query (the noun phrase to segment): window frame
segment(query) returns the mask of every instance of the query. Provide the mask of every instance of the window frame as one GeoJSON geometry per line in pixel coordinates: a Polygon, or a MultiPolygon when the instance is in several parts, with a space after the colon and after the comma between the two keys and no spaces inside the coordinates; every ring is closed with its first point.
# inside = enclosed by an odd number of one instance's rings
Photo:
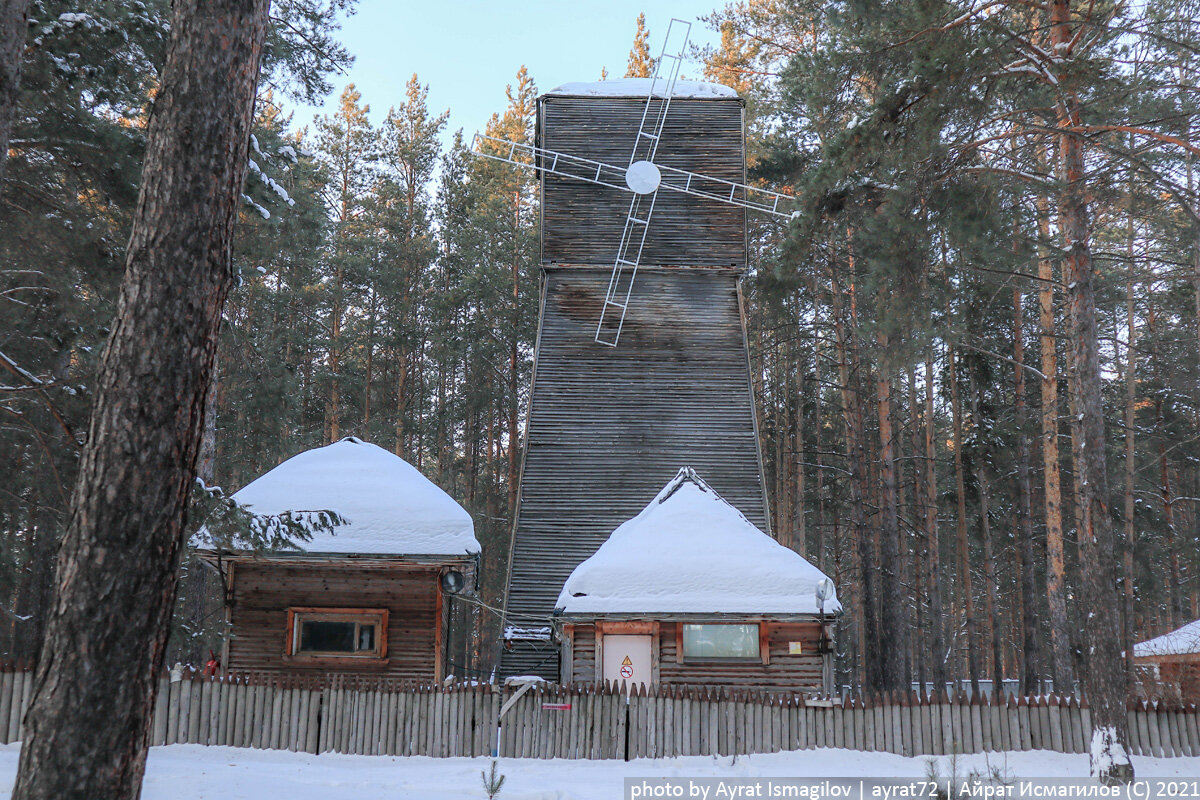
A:
{"type": "Polygon", "coordinates": [[[677,652],[680,663],[689,664],[745,664],[768,663],[764,657],[764,653],[768,653],[766,637],[766,626],[761,622],[681,622],[677,626],[677,652]],[[685,648],[686,636],[685,626],[737,626],[755,629],[758,646],[757,652],[752,656],[703,656],[687,655],[685,648]]]}
{"type": "MultiPolygon", "coordinates": [[[[285,633],[285,657],[294,660],[325,660],[329,659],[380,662],[387,660],[388,645],[387,636],[389,612],[383,608],[288,607],[287,612],[287,625],[285,633]],[[304,621],[353,622],[357,625],[372,623],[376,626],[375,648],[371,651],[303,651],[299,650],[301,626],[304,621]]],[[[356,627],[355,641],[358,637],[358,628],[356,627]]]]}

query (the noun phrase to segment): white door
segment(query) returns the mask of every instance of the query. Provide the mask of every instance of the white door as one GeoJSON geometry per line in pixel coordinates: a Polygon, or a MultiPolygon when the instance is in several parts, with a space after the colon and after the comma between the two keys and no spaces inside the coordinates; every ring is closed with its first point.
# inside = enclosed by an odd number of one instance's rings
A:
{"type": "Polygon", "coordinates": [[[653,637],[649,635],[604,635],[603,640],[603,679],[607,681],[648,684],[652,683],[652,667],[651,650],[653,637]]]}

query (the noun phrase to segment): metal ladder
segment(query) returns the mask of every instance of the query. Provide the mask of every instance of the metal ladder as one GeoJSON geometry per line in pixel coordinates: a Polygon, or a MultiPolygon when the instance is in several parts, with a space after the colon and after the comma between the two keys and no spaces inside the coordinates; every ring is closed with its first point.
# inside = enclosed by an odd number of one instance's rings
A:
{"type": "MultiPolygon", "coordinates": [[[[634,282],[644,247],[658,192],[657,188],[652,194],[634,194],[627,215],[596,332],[595,342],[616,348],[621,333],[634,282]],[[617,317],[616,323],[605,330],[605,323],[610,314],[617,317]]],[[[672,18],[668,28],[662,50],[656,63],[647,100],[635,139],[629,165],[641,160],[654,162],[669,109],[674,86],[677,80],[690,32],[691,22],[672,18]],[[673,52],[667,53],[674,35],[679,44],[673,52]],[[658,93],[661,80],[664,89],[658,93]],[[664,77],[664,64],[669,64],[664,77]]]]}

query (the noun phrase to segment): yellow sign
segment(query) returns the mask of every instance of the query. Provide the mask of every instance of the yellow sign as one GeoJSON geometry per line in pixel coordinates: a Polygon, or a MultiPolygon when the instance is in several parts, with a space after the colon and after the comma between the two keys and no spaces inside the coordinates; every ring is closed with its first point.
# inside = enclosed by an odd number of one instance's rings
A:
{"type": "Polygon", "coordinates": [[[632,666],[632,662],[628,655],[626,656],[622,662],[622,666],[632,666]]]}
{"type": "Polygon", "coordinates": [[[802,646],[802,642],[789,642],[789,654],[794,655],[799,655],[803,653],[802,646]]]}

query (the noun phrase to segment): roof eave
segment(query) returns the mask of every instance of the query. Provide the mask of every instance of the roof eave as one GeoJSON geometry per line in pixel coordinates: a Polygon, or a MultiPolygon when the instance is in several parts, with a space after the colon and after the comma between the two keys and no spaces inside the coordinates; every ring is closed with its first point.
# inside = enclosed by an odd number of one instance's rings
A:
{"type": "Polygon", "coordinates": [[[385,562],[391,564],[407,564],[427,566],[477,562],[480,557],[480,553],[436,554],[339,553],[327,552],[281,552],[263,553],[248,551],[217,551],[210,549],[197,549],[197,553],[202,560],[213,561],[219,557],[226,562],[241,562],[306,563],[325,562],[351,564],[362,564],[372,562],[385,562]]]}
{"type": "Polygon", "coordinates": [[[699,622],[736,620],[750,622],[818,622],[833,619],[839,616],[843,612],[839,609],[823,613],[815,612],[773,613],[755,612],[746,613],[734,612],[574,612],[562,611],[557,613],[557,618],[571,622],[585,620],[611,620],[615,621],[651,619],[665,621],[699,622]]]}

